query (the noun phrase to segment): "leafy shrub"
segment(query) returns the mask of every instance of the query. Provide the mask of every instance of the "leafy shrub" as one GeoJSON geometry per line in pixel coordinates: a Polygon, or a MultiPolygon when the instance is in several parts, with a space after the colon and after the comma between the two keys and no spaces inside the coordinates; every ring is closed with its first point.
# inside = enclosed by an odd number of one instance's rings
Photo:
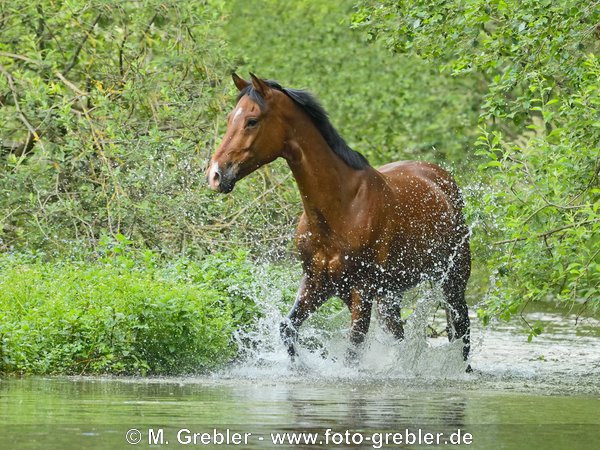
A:
{"type": "Polygon", "coordinates": [[[216,368],[230,361],[237,354],[231,333],[251,326],[258,313],[250,293],[252,289],[252,263],[244,254],[215,256],[196,263],[180,260],[161,265],[155,257],[146,253],[144,259],[110,255],[95,263],[66,261],[41,262],[39,258],[7,256],[0,258],[0,372],[15,372],[41,374],[56,373],[128,373],[169,374],[192,373],[216,368]]]}
{"type": "Polygon", "coordinates": [[[151,248],[178,254],[218,247],[213,237],[228,227],[215,225],[223,213],[213,202],[205,187],[204,167],[220,136],[219,124],[224,116],[225,95],[221,80],[228,75],[230,65],[221,29],[226,14],[220,1],[189,2],[150,0],[136,2],[75,0],[67,3],[51,1],[23,2],[11,0],[0,2],[0,124],[0,249],[37,249],[76,254],[84,247],[96,246],[101,236],[121,233],[151,248]]]}

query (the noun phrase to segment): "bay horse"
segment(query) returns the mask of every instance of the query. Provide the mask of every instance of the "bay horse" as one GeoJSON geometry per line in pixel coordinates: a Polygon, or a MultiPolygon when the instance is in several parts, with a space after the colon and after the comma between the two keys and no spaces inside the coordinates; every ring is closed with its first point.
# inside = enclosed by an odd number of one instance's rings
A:
{"type": "Polygon", "coordinates": [[[297,227],[296,242],[303,268],[303,276],[296,300],[288,316],[280,325],[281,337],[293,361],[296,352],[297,330],[307,318],[332,296],[340,297],[351,311],[350,346],[347,359],[353,362],[369,328],[373,303],[377,305],[386,329],[400,341],[404,337],[401,303],[402,293],[426,280],[437,281],[443,291],[450,341],[462,338],[463,358],[467,360],[470,347],[470,326],[465,291],[471,268],[469,232],[462,213],[463,203],[459,188],[450,174],[437,165],[415,161],[398,161],[374,169],[364,156],[350,148],[332,125],[325,110],[311,94],[303,90],[284,88],[275,81],[260,79],[252,73],[250,82],[233,73],[232,78],[239,92],[235,109],[229,115],[227,129],[221,144],[212,157],[206,174],[211,189],[224,193],[231,192],[237,181],[278,158],[284,158],[292,172],[300,192],[304,210],[297,227]]]}

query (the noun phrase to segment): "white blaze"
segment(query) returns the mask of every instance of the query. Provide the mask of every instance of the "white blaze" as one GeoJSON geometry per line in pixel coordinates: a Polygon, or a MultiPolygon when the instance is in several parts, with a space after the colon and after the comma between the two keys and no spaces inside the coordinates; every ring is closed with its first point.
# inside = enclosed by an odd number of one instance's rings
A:
{"type": "Polygon", "coordinates": [[[242,114],[243,110],[243,108],[241,107],[239,107],[234,114],[233,119],[234,121],[242,114]]]}

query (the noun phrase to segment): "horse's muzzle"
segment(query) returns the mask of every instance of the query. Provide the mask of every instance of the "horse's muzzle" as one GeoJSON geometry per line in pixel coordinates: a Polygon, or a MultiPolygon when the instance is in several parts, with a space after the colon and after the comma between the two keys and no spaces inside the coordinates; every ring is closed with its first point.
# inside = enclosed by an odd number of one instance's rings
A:
{"type": "Polygon", "coordinates": [[[223,193],[228,193],[232,191],[235,185],[236,180],[235,175],[231,169],[231,167],[224,170],[222,170],[217,162],[213,162],[210,167],[207,176],[207,180],[209,185],[211,189],[223,193]]]}

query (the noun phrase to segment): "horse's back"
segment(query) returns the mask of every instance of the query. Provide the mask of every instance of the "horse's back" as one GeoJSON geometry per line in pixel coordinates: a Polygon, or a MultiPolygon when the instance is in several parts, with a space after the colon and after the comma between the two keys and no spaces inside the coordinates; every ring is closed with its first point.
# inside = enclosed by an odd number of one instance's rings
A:
{"type": "Polygon", "coordinates": [[[420,161],[413,161],[409,160],[389,163],[376,169],[393,185],[400,185],[410,178],[415,177],[429,181],[436,187],[440,189],[447,197],[454,209],[458,211],[462,210],[464,205],[460,191],[454,179],[451,174],[436,164],[420,161]]]}

